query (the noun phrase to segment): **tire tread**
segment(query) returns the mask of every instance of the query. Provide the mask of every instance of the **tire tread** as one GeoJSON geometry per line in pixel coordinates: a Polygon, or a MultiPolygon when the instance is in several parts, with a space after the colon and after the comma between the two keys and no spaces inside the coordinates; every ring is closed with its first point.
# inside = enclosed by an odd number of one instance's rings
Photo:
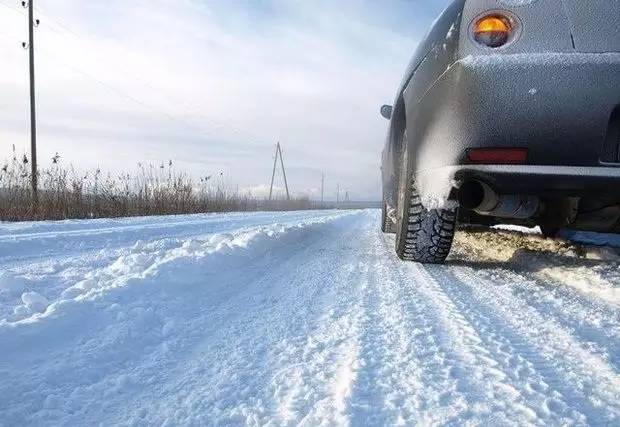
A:
{"type": "Polygon", "coordinates": [[[397,251],[400,258],[406,261],[434,264],[444,263],[448,256],[452,246],[457,220],[457,209],[426,210],[422,204],[414,183],[412,182],[410,202],[408,206],[403,209],[406,215],[403,219],[406,237],[401,249],[397,247],[397,251]]]}

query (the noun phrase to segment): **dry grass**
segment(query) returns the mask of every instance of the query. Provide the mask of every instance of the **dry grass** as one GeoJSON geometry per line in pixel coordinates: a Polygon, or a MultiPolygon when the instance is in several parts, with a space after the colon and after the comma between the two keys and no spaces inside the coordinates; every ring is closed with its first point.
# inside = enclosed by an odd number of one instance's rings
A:
{"type": "Polygon", "coordinates": [[[185,173],[176,171],[171,162],[154,165],[139,164],[135,173],[119,175],[104,174],[99,170],[80,174],[72,167],[63,166],[58,155],[54,157],[51,167],[39,171],[39,205],[34,209],[30,184],[31,177],[29,159],[25,156],[17,156],[14,149],[12,159],[0,167],[0,220],[15,221],[53,219],[118,217],[239,211],[272,210],[294,210],[311,209],[315,206],[308,199],[282,200],[267,201],[248,194],[241,194],[226,189],[224,185],[215,183],[211,177],[205,177],[195,180],[185,173]]]}

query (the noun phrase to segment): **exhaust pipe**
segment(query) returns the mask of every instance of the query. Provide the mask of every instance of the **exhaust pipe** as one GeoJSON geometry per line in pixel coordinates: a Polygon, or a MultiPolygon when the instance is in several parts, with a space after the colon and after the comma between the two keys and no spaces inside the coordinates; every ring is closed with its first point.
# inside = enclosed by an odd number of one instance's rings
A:
{"type": "Polygon", "coordinates": [[[464,208],[485,216],[493,216],[502,218],[527,219],[534,217],[539,212],[540,206],[540,200],[537,196],[521,195],[499,195],[488,185],[479,181],[468,181],[463,184],[459,190],[459,204],[464,208]]]}

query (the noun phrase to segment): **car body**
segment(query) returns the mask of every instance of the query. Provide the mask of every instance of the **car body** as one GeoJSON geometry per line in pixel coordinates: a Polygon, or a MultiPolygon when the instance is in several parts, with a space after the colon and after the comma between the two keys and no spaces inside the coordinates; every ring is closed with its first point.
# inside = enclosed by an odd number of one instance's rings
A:
{"type": "MultiPolygon", "coordinates": [[[[434,23],[417,50],[398,89],[392,109],[385,107],[381,114],[391,120],[382,159],[384,231],[401,231],[402,240],[412,233],[404,228],[411,200],[402,201],[404,181],[412,181],[414,196],[425,212],[452,212],[461,222],[486,225],[508,222],[525,225],[540,225],[548,235],[562,227],[620,233],[620,1],[613,0],[454,0],[434,23]],[[509,36],[501,46],[489,46],[477,40],[482,22],[491,17],[506,20],[509,36]]],[[[403,252],[406,244],[401,241],[400,258],[407,258],[403,252]]],[[[430,258],[437,263],[446,258],[442,255],[430,258]]]]}

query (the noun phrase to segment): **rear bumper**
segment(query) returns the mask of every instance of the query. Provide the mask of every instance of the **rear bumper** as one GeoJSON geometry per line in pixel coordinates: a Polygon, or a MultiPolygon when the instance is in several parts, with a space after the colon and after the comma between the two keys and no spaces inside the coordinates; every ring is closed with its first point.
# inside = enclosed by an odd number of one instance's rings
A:
{"type": "MultiPolygon", "coordinates": [[[[449,171],[438,171],[442,174],[451,174],[456,181],[479,180],[488,184],[505,194],[527,194],[543,196],[547,195],[554,196],[591,196],[616,194],[620,202],[620,168],[606,167],[544,166],[528,165],[467,165],[454,167],[449,171]]],[[[429,176],[433,176],[433,171],[428,171],[429,176]]]]}
{"type": "Polygon", "coordinates": [[[463,165],[443,167],[415,172],[416,184],[423,200],[430,207],[446,207],[449,199],[454,195],[453,191],[459,187],[461,183],[472,180],[484,182],[500,194],[510,194],[531,195],[543,197],[576,197],[599,198],[615,203],[620,203],[620,168],[600,166],[590,167],[523,165],[463,165]]]}
{"type": "Polygon", "coordinates": [[[527,165],[601,167],[602,152],[612,113],[620,104],[620,54],[573,54],[492,55],[465,58],[456,62],[430,87],[417,105],[408,105],[408,132],[411,152],[415,155],[414,171],[467,164],[466,153],[468,149],[489,147],[506,148],[525,148],[529,150],[527,165]]]}

